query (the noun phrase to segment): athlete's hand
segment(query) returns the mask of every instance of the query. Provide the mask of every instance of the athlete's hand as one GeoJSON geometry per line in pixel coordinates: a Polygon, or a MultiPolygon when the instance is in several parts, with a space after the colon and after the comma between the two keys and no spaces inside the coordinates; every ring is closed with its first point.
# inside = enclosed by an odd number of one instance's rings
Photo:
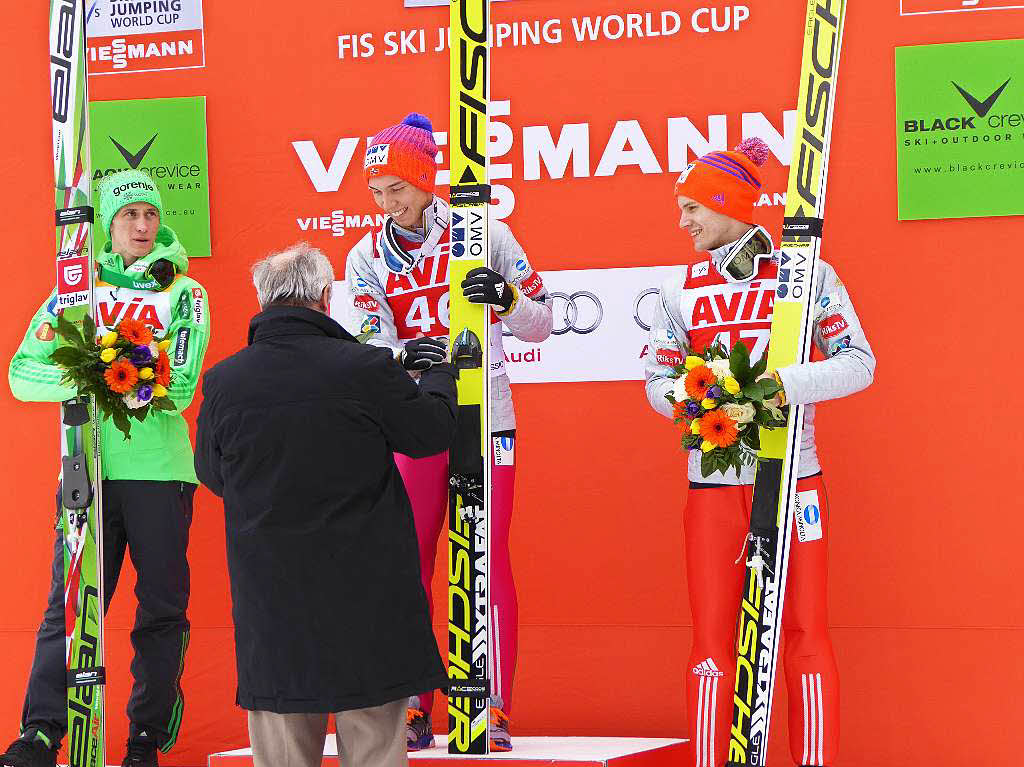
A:
{"type": "Polygon", "coordinates": [[[502,312],[507,312],[511,307],[515,297],[513,288],[499,273],[486,267],[478,267],[469,271],[461,284],[464,295],[469,302],[480,304],[490,304],[499,307],[502,312]]]}
{"type": "Polygon", "coordinates": [[[769,380],[777,384],[779,388],[777,393],[770,399],[765,401],[766,404],[779,408],[786,404],[786,399],[783,382],[781,378],[776,371],[767,371],[757,378],[757,380],[769,380]]]}
{"type": "Polygon", "coordinates": [[[447,345],[445,339],[439,339],[425,337],[407,341],[399,359],[404,368],[409,371],[425,371],[435,364],[445,362],[447,358],[447,345]]]}

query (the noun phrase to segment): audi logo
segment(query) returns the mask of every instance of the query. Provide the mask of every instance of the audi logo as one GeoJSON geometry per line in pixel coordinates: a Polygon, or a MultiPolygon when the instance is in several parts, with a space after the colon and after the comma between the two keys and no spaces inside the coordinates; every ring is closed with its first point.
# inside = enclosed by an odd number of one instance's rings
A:
{"type": "MultiPolygon", "coordinates": [[[[553,320],[552,335],[563,335],[570,332],[582,335],[593,333],[601,325],[604,315],[604,308],[599,298],[593,292],[580,290],[572,293],[552,292],[547,295],[552,304],[553,320]]],[[[636,297],[633,307],[633,319],[644,332],[650,332],[660,290],[653,287],[641,291],[636,297]]],[[[514,335],[507,328],[503,328],[503,336],[510,337],[514,335]]]]}
{"type": "Polygon", "coordinates": [[[638,326],[645,331],[650,331],[653,320],[653,313],[656,306],[657,297],[660,292],[658,288],[648,288],[640,293],[637,297],[634,303],[634,319],[638,326]],[[648,318],[645,320],[641,316],[648,318]]]}
{"type": "Polygon", "coordinates": [[[552,309],[554,320],[553,335],[562,335],[571,331],[578,334],[590,334],[598,328],[603,318],[603,306],[596,295],[588,291],[577,291],[570,294],[559,292],[553,292],[549,294],[552,301],[552,309]]]}

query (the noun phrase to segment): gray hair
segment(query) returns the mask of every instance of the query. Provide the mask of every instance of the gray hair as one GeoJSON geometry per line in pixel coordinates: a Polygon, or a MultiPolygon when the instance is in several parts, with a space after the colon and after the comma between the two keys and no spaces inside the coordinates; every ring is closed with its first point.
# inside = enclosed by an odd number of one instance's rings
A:
{"type": "Polygon", "coordinates": [[[253,282],[256,289],[260,306],[264,308],[276,304],[310,306],[320,301],[325,288],[334,282],[334,273],[331,263],[323,253],[307,242],[300,242],[257,262],[252,266],[253,282]]]}

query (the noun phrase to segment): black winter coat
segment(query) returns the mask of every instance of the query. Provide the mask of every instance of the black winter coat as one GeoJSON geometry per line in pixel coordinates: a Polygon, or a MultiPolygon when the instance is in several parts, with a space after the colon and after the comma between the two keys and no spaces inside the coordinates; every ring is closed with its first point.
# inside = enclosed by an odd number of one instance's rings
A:
{"type": "Polygon", "coordinates": [[[271,307],[251,320],[248,346],[205,372],[196,446],[196,471],[201,481],[224,500],[227,552],[233,604],[238,682],[236,703],[245,709],[289,713],[331,712],[374,706],[447,685],[421,581],[417,542],[409,498],[392,456],[395,451],[419,458],[446,450],[455,430],[456,396],[454,369],[446,363],[422,375],[419,387],[386,349],[360,344],[326,314],[298,307],[271,307]]]}

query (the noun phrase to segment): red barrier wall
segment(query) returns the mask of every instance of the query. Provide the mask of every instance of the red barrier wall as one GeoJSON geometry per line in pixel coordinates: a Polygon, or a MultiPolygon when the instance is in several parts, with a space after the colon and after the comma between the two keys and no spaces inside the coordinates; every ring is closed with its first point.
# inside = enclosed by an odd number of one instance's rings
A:
{"type": "MultiPolygon", "coordinates": [[[[1013,280],[986,268],[991,256],[1012,276],[1022,229],[1018,218],[898,223],[896,217],[893,46],[1020,36],[1024,12],[1015,10],[899,17],[897,0],[850,0],[832,156],[825,252],[852,293],[879,361],[875,386],[860,395],[819,408],[819,445],[832,503],[831,618],[843,682],[841,765],[1010,765],[1024,716],[1010,696],[1024,681],[1024,604],[1012,589],[1019,570],[1021,437],[1015,418],[1021,403],[1007,332],[1018,324],[1020,303],[1013,280]]],[[[640,382],[522,385],[516,391],[521,440],[513,550],[521,599],[521,644],[513,728],[519,734],[686,736],[682,683],[691,629],[683,567],[684,462],[673,426],[650,411],[640,382]]],[[[686,116],[707,136],[708,115],[726,114],[729,145],[739,142],[742,113],[763,113],[781,133],[784,110],[796,107],[800,0],[748,0],[749,16],[736,31],[699,34],[689,24],[698,2],[518,1],[494,4],[497,21],[561,18],[564,43],[494,49],[493,98],[511,100],[512,153],[515,212],[507,219],[539,270],[678,264],[692,254],[678,230],[666,154],[666,118],[686,116]],[[590,177],[524,180],[521,140],[524,126],[590,123],[590,177]],[[664,10],[678,12],[683,27],[676,35],[576,44],[569,17],[664,10]],[[593,175],[617,120],[639,120],[663,172],[624,167],[606,178],[593,175]]],[[[362,233],[299,232],[297,217],[372,210],[360,176],[361,144],[336,193],[316,193],[290,142],[312,139],[327,165],[340,137],[368,136],[412,110],[430,114],[438,131],[447,129],[447,56],[437,53],[383,56],[382,31],[443,25],[446,9],[402,9],[400,1],[278,3],[207,0],[205,69],[91,78],[93,99],[207,95],[215,258],[192,263],[192,274],[209,289],[213,326],[208,365],[239,349],[256,305],[247,267],[257,256],[305,238],[327,251],[341,275],[346,253],[362,233]],[[337,35],[375,32],[379,52],[372,59],[339,59],[337,35]]],[[[9,359],[54,276],[45,12],[18,3],[8,9],[0,61],[7,89],[0,131],[0,206],[8,255],[0,350],[9,359]]],[[[7,503],[3,529],[0,739],[14,737],[49,565],[57,450],[55,406],[19,404],[0,386],[0,414],[9,427],[0,454],[7,503]]],[[[184,682],[188,702],[179,746],[164,763],[197,766],[209,752],[246,743],[244,715],[233,706],[235,678],[221,505],[204,489],[197,496],[191,547],[193,635],[184,682]]],[[[128,574],[108,616],[111,756],[119,759],[134,603],[128,574]]],[[[787,764],[785,706],[779,705],[770,759],[787,764]]],[[[783,192],[787,167],[769,161],[769,191],[783,192]]],[[[781,207],[761,208],[762,220],[778,231],[781,207]]]]}

